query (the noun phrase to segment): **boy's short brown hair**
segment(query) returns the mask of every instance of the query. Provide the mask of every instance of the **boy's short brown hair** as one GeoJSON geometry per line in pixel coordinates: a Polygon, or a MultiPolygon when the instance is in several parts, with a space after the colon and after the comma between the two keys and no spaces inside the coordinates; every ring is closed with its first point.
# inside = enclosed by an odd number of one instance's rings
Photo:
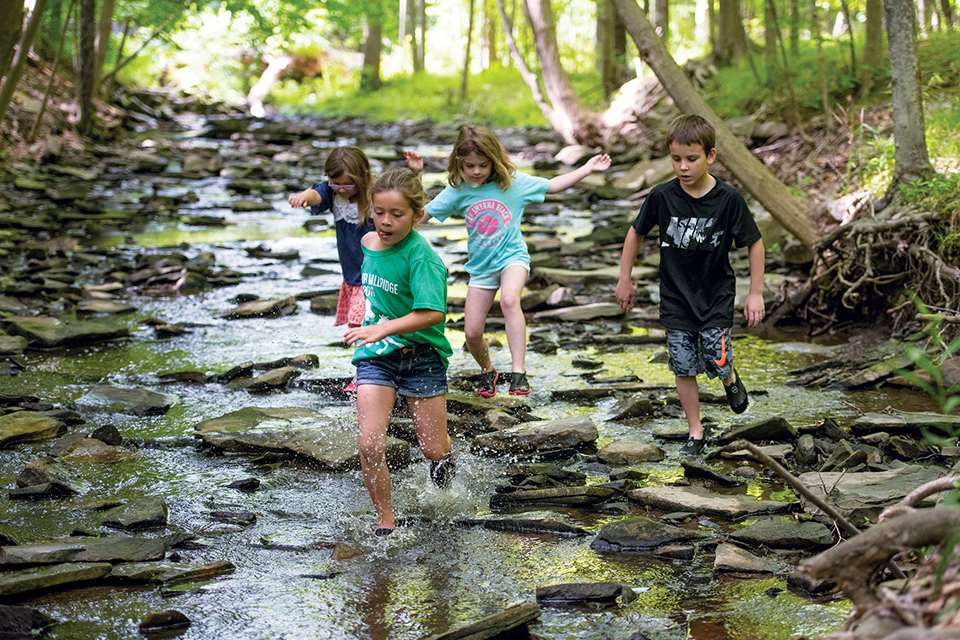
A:
{"type": "Polygon", "coordinates": [[[686,114],[678,117],[672,121],[668,128],[666,143],[668,147],[674,142],[684,145],[698,144],[702,146],[704,153],[708,154],[715,148],[716,134],[714,126],[707,120],[701,116],[694,114],[686,114]]]}

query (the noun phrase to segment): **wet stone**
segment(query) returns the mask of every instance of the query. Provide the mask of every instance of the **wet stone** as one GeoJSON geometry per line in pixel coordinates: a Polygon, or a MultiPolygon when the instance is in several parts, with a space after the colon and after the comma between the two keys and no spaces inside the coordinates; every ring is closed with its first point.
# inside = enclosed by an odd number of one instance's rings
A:
{"type": "Polygon", "coordinates": [[[589,418],[572,417],[558,420],[527,423],[502,431],[478,436],[474,441],[471,448],[474,453],[487,456],[526,455],[570,449],[591,448],[599,436],[596,426],[589,418]]]}
{"type": "Polygon", "coordinates": [[[25,639],[46,636],[46,630],[56,624],[55,620],[39,610],[31,607],[21,606],[0,605],[0,638],[6,640],[25,639]]]}
{"type": "Polygon", "coordinates": [[[224,313],[223,317],[228,320],[256,318],[276,318],[296,313],[297,309],[296,301],[296,297],[291,296],[278,300],[257,300],[241,304],[235,308],[224,313]]]}
{"type": "Polygon", "coordinates": [[[637,551],[649,551],[662,546],[690,541],[705,540],[712,537],[706,533],[668,525],[642,516],[638,516],[607,524],[602,527],[590,547],[598,552],[637,551]]]}
{"type": "Polygon", "coordinates": [[[17,482],[17,487],[28,487],[49,484],[55,487],[64,494],[77,494],[87,489],[86,483],[79,479],[70,466],[50,456],[43,456],[30,462],[18,475],[17,482]]]}
{"type": "Polygon", "coordinates": [[[690,459],[682,459],[681,464],[684,471],[684,476],[689,479],[696,479],[707,480],[725,486],[735,486],[741,483],[735,478],[717,471],[698,461],[690,459]]]}
{"type": "Polygon", "coordinates": [[[489,518],[487,519],[471,519],[458,521],[456,526],[465,527],[481,527],[489,530],[506,532],[538,534],[551,534],[575,536],[584,536],[590,533],[585,529],[567,524],[553,518],[533,519],[510,518],[504,519],[489,518]]]}
{"type": "Polygon", "coordinates": [[[776,548],[807,549],[818,549],[834,544],[834,539],[831,530],[819,522],[787,522],[777,519],[766,519],[730,533],[730,538],[736,541],[751,545],[764,546],[776,548]]]}
{"type": "Polygon", "coordinates": [[[22,595],[27,593],[58,588],[66,588],[81,583],[85,583],[109,575],[113,566],[109,563],[66,563],[49,566],[37,567],[0,574],[0,596],[22,595]]]}
{"type": "Polygon", "coordinates": [[[749,425],[735,426],[718,438],[718,442],[722,444],[728,444],[740,439],[745,439],[752,442],[772,441],[779,442],[796,440],[798,436],[797,430],[782,417],[775,417],[764,421],[749,425]]]}
{"type": "Polygon", "coordinates": [[[168,508],[164,498],[146,498],[134,501],[125,505],[111,509],[103,514],[102,519],[105,526],[126,530],[136,530],[160,528],[167,526],[168,514],[168,508]]]}
{"type": "Polygon", "coordinates": [[[232,563],[225,561],[220,561],[205,565],[198,565],[186,563],[158,562],[133,562],[116,565],[111,572],[110,578],[119,582],[138,583],[157,583],[166,584],[181,583],[208,579],[233,572],[235,568],[232,563]]]}
{"type": "Polygon", "coordinates": [[[536,598],[538,602],[552,605],[586,603],[595,603],[611,605],[615,604],[622,594],[625,586],[616,582],[601,582],[597,583],[575,583],[559,584],[536,587],[536,598]]]}
{"type": "Polygon", "coordinates": [[[47,317],[12,317],[5,319],[10,333],[26,337],[33,346],[51,348],[72,345],[88,344],[128,337],[131,333],[126,327],[104,321],[70,321],[47,317]]]}
{"type": "Polygon", "coordinates": [[[191,620],[184,614],[175,610],[166,610],[166,611],[150,613],[139,625],[140,632],[148,636],[162,632],[170,632],[175,630],[186,629],[191,625],[191,620]]]}
{"type": "Polygon", "coordinates": [[[603,463],[614,466],[624,466],[650,462],[658,462],[663,460],[665,456],[664,451],[655,445],[628,440],[617,440],[603,447],[597,454],[598,459],[603,463]]]}
{"type": "Polygon", "coordinates": [[[648,398],[638,398],[633,397],[622,400],[613,410],[613,416],[609,419],[614,421],[653,415],[656,409],[653,402],[648,398]]]}
{"type": "Polygon", "coordinates": [[[109,445],[118,446],[123,443],[123,438],[117,428],[112,425],[104,425],[94,430],[90,435],[91,438],[99,440],[109,445]]]}
{"type": "Polygon", "coordinates": [[[913,437],[921,437],[924,430],[943,435],[949,435],[960,430],[960,416],[942,414],[930,412],[898,412],[894,414],[869,413],[854,420],[850,425],[851,431],[856,435],[862,436],[877,431],[884,431],[894,435],[903,435],[913,437]]]}
{"type": "Polygon", "coordinates": [[[615,496],[617,492],[611,489],[597,486],[586,486],[582,487],[561,487],[546,489],[538,489],[495,494],[490,500],[490,508],[494,510],[525,508],[533,506],[588,506],[604,502],[615,496]]]}
{"type": "Polygon", "coordinates": [[[720,494],[701,487],[660,486],[639,488],[631,491],[627,494],[631,501],[665,512],[678,511],[690,511],[703,515],[720,517],[731,520],[736,520],[752,515],[786,513],[792,509],[792,503],[767,500],[758,500],[752,496],[720,494]]]}
{"type": "Polygon", "coordinates": [[[716,550],[714,568],[719,571],[756,574],[769,574],[776,573],[779,567],[777,562],[756,556],[736,545],[728,543],[721,543],[716,550]]]}
{"type": "Polygon", "coordinates": [[[97,385],[89,392],[77,400],[78,405],[96,410],[115,412],[138,416],[155,415],[164,415],[177,401],[176,396],[160,393],[141,387],[129,389],[106,385],[97,385]]]}
{"type": "MultiPolygon", "coordinates": [[[[854,522],[862,522],[865,517],[875,521],[883,509],[900,501],[909,493],[923,484],[941,477],[946,474],[946,470],[914,465],[888,471],[876,472],[853,472],[846,471],[823,473],[818,471],[800,474],[797,479],[811,492],[832,506],[848,519],[854,522]],[[830,488],[829,494],[825,494],[826,488],[830,488]]],[[[819,509],[801,496],[801,504],[805,511],[816,517],[820,514],[819,509]]]]}
{"type": "Polygon", "coordinates": [[[31,411],[16,411],[0,416],[0,449],[9,448],[21,443],[40,441],[58,436],[65,432],[67,427],[64,423],[54,418],[31,411]]]}

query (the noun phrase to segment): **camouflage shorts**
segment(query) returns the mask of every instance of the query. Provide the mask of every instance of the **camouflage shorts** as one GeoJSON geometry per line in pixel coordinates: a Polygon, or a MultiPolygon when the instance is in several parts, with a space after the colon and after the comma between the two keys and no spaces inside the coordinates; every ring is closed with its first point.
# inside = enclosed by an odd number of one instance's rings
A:
{"type": "Polygon", "coordinates": [[[720,377],[721,381],[730,378],[733,358],[730,332],[728,328],[708,328],[699,332],[670,329],[665,330],[669,357],[668,364],[669,368],[676,376],[685,377],[706,373],[709,379],[720,377]]]}

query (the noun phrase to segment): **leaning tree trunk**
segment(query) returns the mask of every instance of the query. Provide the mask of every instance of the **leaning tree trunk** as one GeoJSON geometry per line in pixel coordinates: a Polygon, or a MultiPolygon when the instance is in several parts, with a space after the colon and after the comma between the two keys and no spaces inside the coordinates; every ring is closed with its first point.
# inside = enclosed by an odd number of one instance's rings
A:
{"type": "Polygon", "coordinates": [[[17,51],[9,71],[0,90],[0,122],[2,122],[25,67],[29,52],[37,35],[47,0],[37,0],[30,17],[26,28],[21,35],[17,51]]]}
{"type": "Polygon", "coordinates": [[[933,168],[930,162],[925,137],[925,124],[918,62],[916,52],[916,8],[911,0],[884,0],[887,23],[894,127],[895,163],[892,190],[899,183],[915,181],[932,173],[933,168]]]}
{"type": "Polygon", "coordinates": [[[817,237],[807,207],[751,153],[732,132],[723,120],[713,111],[693,85],[686,73],[677,65],[637,4],[629,0],[614,0],[618,10],[643,59],[651,66],[663,86],[680,109],[686,113],[697,113],[711,122],[716,129],[718,151],[723,164],[777,221],[807,247],[812,246],[817,237]]]}
{"type": "Polygon", "coordinates": [[[550,0],[524,0],[524,8],[529,23],[534,33],[535,45],[541,65],[544,84],[547,96],[552,105],[552,110],[548,116],[552,126],[568,144],[583,144],[587,146],[595,146],[603,142],[598,128],[596,115],[586,108],[575,91],[569,78],[561,64],[555,26],[550,0]]]}

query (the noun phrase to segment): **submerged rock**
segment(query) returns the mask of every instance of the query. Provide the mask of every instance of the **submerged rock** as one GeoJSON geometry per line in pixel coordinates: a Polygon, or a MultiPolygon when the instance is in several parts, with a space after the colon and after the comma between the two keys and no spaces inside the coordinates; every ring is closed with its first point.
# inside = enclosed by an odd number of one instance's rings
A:
{"type": "Polygon", "coordinates": [[[537,587],[536,592],[536,598],[538,602],[555,605],[562,604],[596,603],[601,604],[614,605],[628,587],[616,582],[601,582],[597,583],[577,583],[559,584],[537,587]]]}
{"type": "Polygon", "coordinates": [[[113,566],[109,563],[66,563],[49,566],[35,567],[18,571],[0,573],[0,596],[22,595],[28,593],[50,589],[71,587],[77,584],[96,580],[110,574],[113,566]]]}
{"type": "Polygon", "coordinates": [[[150,613],[139,625],[139,629],[142,634],[147,635],[162,633],[166,634],[178,630],[186,630],[191,624],[191,620],[184,614],[175,610],[166,610],[166,611],[150,613]]]}
{"type": "Polygon", "coordinates": [[[709,534],[664,524],[645,517],[629,518],[605,525],[601,528],[591,546],[597,552],[635,551],[649,551],[661,546],[694,540],[705,540],[711,538],[709,534]]]}
{"type": "Polygon", "coordinates": [[[34,460],[25,467],[17,477],[17,486],[25,488],[44,485],[51,485],[62,495],[79,494],[87,489],[87,484],[78,477],[70,466],[50,456],[43,456],[34,460]]]}
{"type": "Polygon", "coordinates": [[[44,636],[48,628],[56,624],[55,620],[35,608],[23,606],[0,605],[0,639],[9,640],[34,638],[44,636]]]}
{"type": "Polygon", "coordinates": [[[157,415],[162,415],[168,412],[171,407],[177,403],[177,397],[169,394],[164,394],[140,387],[131,389],[117,387],[109,385],[97,385],[89,392],[77,400],[78,405],[99,410],[117,412],[136,416],[157,415]]]}
{"type": "Polygon", "coordinates": [[[49,317],[11,317],[4,320],[9,326],[9,332],[27,338],[33,346],[51,348],[73,345],[88,344],[128,337],[130,333],[129,329],[120,325],[104,321],[70,321],[49,317]]]}

